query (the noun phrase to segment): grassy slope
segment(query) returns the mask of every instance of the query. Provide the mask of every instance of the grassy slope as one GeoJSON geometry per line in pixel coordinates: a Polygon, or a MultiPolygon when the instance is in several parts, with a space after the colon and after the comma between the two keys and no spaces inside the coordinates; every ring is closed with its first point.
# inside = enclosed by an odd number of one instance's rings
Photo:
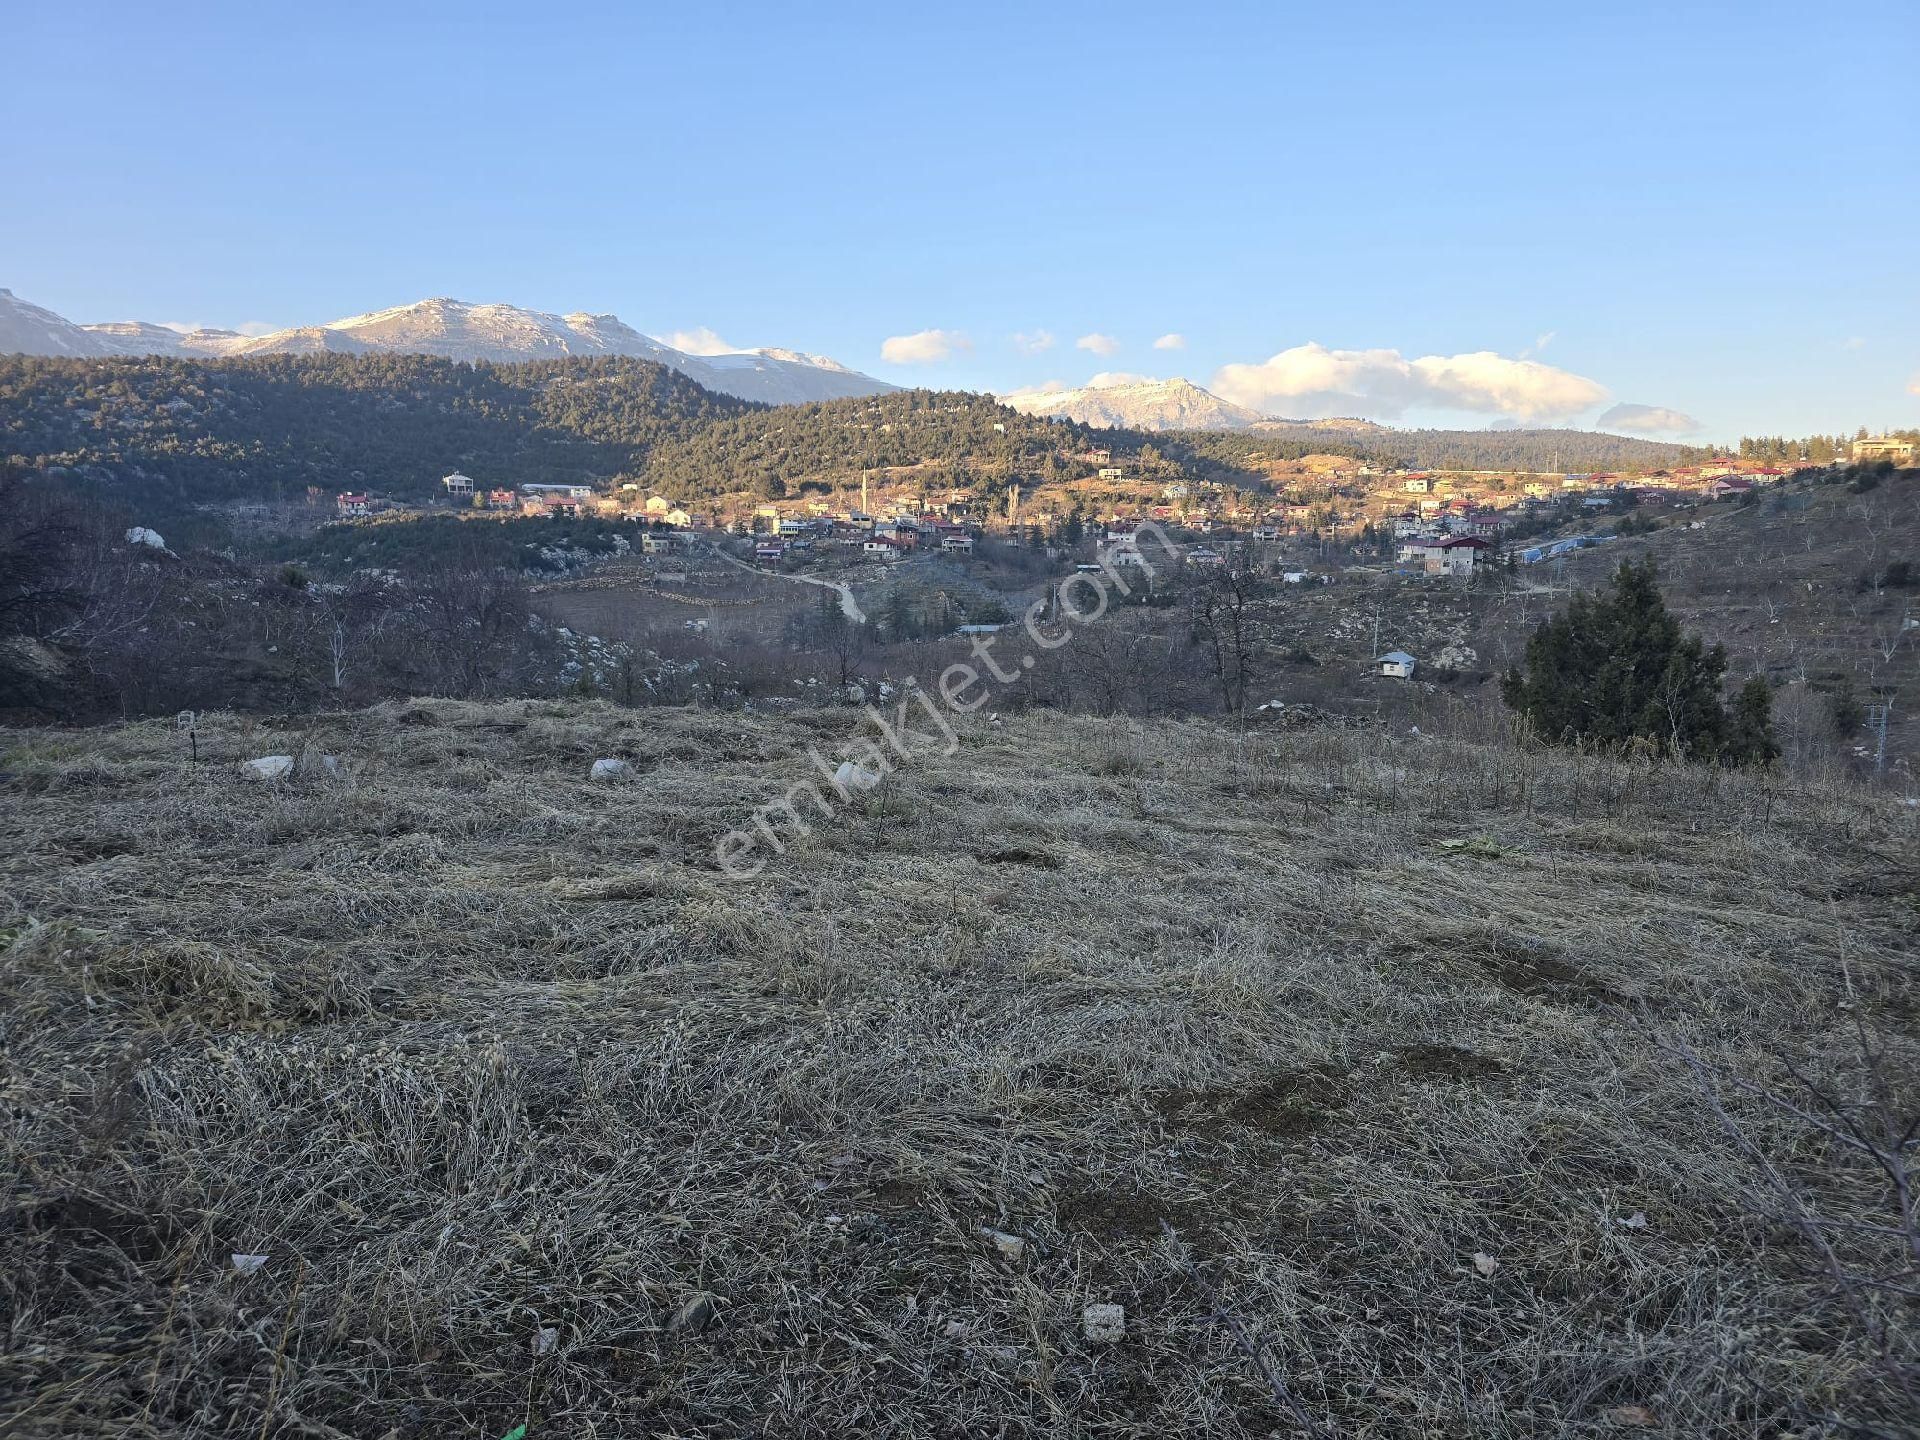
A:
{"type": "MultiPolygon", "coordinates": [[[[9,734],[0,851],[11,912],[0,999],[10,1223],[1,1232],[0,1428],[12,1435],[499,1435],[531,1414],[536,1435],[1258,1435],[1296,1433],[1280,1402],[1215,1318],[1214,1286],[1312,1416],[1341,1436],[1600,1434],[1611,1406],[1644,1405],[1668,1435],[1782,1434],[1801,1412],[1889,1413],[1854,1335],[1800,1283],[1809,1259],[1787,1230],[1748,1214],[1756,1179],[1651,1027],[1750,1077],[1769,1075],[1768,1046],[1848,1087],[1841,1000],[1890,1033],[1896,1072],[1912,1077],[1915,812],[1781,781],[1315,732],[1238,739],[1207,725],[1129,728],[1038,715],[969,731],[957,756],[920,762],[745,885],[713,872],[711,841],[855,726],[850,711],[761,718],[571,705],[426,703],[328,719],[315,741],[351,759],[351,778],[268,789],[232,779],[231,759],[289,748],[293,735],[210,721],[196,769],[166,726],[9,734]],[[1078,1334],[1083,1302],[1123,1302],[1127,1339],[1099,1349],[1078,1334]],[[669,1332],[668,1318],[702,1290],[718,1296],[715,1324],[669,1332]],[[631,756],[639,784],[589,786],[589,759],[631,756]],[[1015,1264],[979,1236],[990,1224],[1027,1240],[1015,1264]],[[257,1276],[231,1274],[228,1251],[270,1254],[257,1276]]],[[[1837,1215],[1866,1215],[1874,1184],[1752,1096],[1728,1092],[1728,1109],[1837,1215]]]]}

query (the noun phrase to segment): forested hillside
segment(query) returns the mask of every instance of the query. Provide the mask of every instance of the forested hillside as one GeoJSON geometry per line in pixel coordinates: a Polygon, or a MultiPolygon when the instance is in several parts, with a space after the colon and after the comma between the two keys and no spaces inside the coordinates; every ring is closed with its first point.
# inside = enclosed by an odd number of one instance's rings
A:
{"type": "MultiPolygon", "coordinates": [[[[147,504],[292,496],[311,486],[368,488],[404,498],[432,493],[441,474],[459,467],[484,484],[629,478],[692,500],[744,490],[773,496],[810,478],[849,479],[863,469],[942,463],[957,477],[1014,470],[1037,482],[1054,473],[1050,456],[1079,444],[1083,430],[1022,416],[979,394],[918,391],[773,409],[717,395],[658,365],[626,357],[496,365],[408,355],[327,355],[227,360],[0,358],[0,456],[27,469],[69,473],[123,491],[137,487],[147,504]]],[[[1124,452],[1144,437],[1103,434],[1102,442],[1124,452]]]]}
{"type": "Polygon", "coordinates": [[[1331,428],[1275,432],[1200,432],[1155,437],[1162,449],[1176,458],[1257,471],[1263,460],[1294,460],[1308,454],[1350,454],[1386,468],[1461,470],[1511,470],[1565,473],[1661,468],[1689,462],[1707,453],[1701,448],[1578,430],[1376,430],[1360,432],[1331,428]]]}
{"type": "Polygon", "coordinates": [[[214,361],[149,358],[104,361],[0,356],[0,456],[32,470],[68,472],[122,495],[137,489],[148,506],[298,495],[308,486],[370,488],[403,497],[425,495],[449,469],[463,468],[487,484],[636,474],[654,445],[694,428],[756,408],[746,402],[717,395],[660,365],[625,357],[498,366],[411,355],[323,355],[214,361]]]}
{"type": "Polygon", "coordinates": [[[439,477],[457,467],[485,485],[632,479],[689,503],[740,492],[768,498],[856,483],[863,472],[924,468],[927,485],[974,484],[991,493],[1016,480],[1031,488],[1090,473],[1093,463],[1073,458],[1095,444],[1127,462],[1151,446],[1157,470],[1236,484],[1259,480],[1269,462],[1328,452],[1393,466],[1585,470],[1672,465],[1700,452],[1678,446],[1575,431],[1325,431],[1157,434],[1088,428],[1019,414],[986,395],[922,390],[774,408],[720,396],[659,365],[625,356],[498,365],[411,355],[258,356],[230,360],[0,358],[0,461],[73,480],[159,516],[222,500],[292,498],[309,487],[370,489],[404,499],[434,494],[439,477]]]}
{"type": "MultiPolygon", "coordinates": [[[[956,481],[1013,475],[1042,483],[1060,474],[1061,456],[1090,443],[1087,427],[1052,422],[1020,414],[979,393],[912,390],[878,396],[746,412],[694,430],[658,446],[648,458],[649,482],[678,494],[702,496],[746,488],[771,498],[787,494],[809,480],[826,483],[857,479],[860,471],[934,464],[944,466],[956,481]]],[[[1097,443],[1125,455],[1149,438],[1130,432],[1099,431],[1097,443]]]]}

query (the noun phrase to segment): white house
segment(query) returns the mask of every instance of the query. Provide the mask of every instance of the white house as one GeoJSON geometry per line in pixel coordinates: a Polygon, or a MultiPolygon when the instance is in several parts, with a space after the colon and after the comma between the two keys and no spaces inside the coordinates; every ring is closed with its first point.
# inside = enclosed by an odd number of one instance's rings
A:
{"type": "Polygon", "coordinates": [[[443,477],[441,484],[449,496],[462,497],[471,497],[475,489],[475,481],[458,471],[443,477]]]}
{"type": "Polygon", "coordinates": [[[1855,440],[1851,447],[1851,458],[1857,462],[1870,462],[1882,460],[1891,460],[1897,465],[1911,465],[1920,453],[1920,444],[1890,436],[1879,436],[1855,440]]]}
{"type": "Polygon", "coordinates": [[[1401,650],[1393,650],[1377,658],[1374,663],[1380,675],[1392,678],[1412,678],[1417,664],[1415,657],[1401,650]]]}

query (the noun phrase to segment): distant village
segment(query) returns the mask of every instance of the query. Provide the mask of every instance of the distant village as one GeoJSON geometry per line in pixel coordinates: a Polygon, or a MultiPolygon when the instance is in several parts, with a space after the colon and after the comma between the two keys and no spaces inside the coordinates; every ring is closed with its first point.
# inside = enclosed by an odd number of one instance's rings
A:
{"type": "MultiPolygon", "coordinates": [[[[1580,519],[1660,514],[1745,497],[1787,478],[1781,466],[1730,457],[1645,473],[1542,474],[1487,471],[1384,471],[1336,456],[1306,484],[1262,497],[1216,483],[1175,480],[1150,488],[1130,463],[1097,446],[1071,456],[1117,493],[1136,492],[1089,511],[1051,491],[1023,511],[1019,484],[990,506],[967,487],[934,494],[861,480],[858,491],[699,510],[630,482],[607,491],[585,483],[533,483],[495,488],[457,471],[442,478],[439,504],[422,508],[357,492],[338,492],[333,507],[340,522],[453,509],[498,517],[594,517],[639,525],[638,550],[651,557],[684,553],[700,542],[731,540],[740,555],[765,568],[790,569],[837,558],[892,563],[922,552],[968,557],[983,545],[1037,551],[1054,562],[1077,562],[1082,570],[1156,566],[1171,557],[1142,550],[1143,533],[1168,538],[1186,566],[1248,568],[1275,574],[1289,584],[1331,580],[1334,570],[1387,563],[1399,574],[1467,580],[1492,564],[1531,565],[1612,537],[1602,534],[1539,538],[1580,519]]],[[[1864,438],[1853,443],[1854,460],[1914,464],[1916,446],[1900,439],[1864,438]]]]}

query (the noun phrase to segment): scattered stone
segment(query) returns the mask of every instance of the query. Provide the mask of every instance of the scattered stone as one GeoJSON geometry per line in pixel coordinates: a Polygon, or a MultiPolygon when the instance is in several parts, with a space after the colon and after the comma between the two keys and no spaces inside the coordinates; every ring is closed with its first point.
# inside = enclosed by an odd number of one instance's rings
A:
{"type": "Polygon", "coordinates": [[[130,544],[143,545],[153,549],[166,550],[165,542],[159,533],[147,527],[137,526],[128,529],[125,533],[126,542],[130,544]]]}
{"type": "Polygon", "coordinates": [[[270,1257],[265,1254],[253,1254],[234,1252],[230,1257],[234,1270],[242,1275],[252,1275],[264,1267],[270,1257]]]}
{"type": "Polygon", "coordinates": [[[1125,1335],[1125,1308],[1117,1303],[1097,1302],[1084,1305],[1082,1313],[1083,1332],[1089,1342],[1099,1344],[1112,1344],[1123,1340],[1125,1335]]]}
{"type": "Polygon", "coordinates": [[[835,773],[834,784],[843,792],[872,790],[882,782],[883,775],[866,769],[849,760],[842,762],[835,773]]]}
{"type": "Polygon", "coordinates": [[[331,778],[340,778],[345,772],[342,763],[337,757],[329,755],[307,756],[296,766],[295,757],[284,755],[273,755],[255,758],[241,763],[239,771],[242,778],[253,781],[270,782],[293,777],[297,768],[304,769],[307,774],[322,773],[331,778]]]}
{"type": "Polygon", "coordinates": [[[1491,1278],[1498,1268],[1498,1261],[1490,1255],[1484,1252],[1476,1252],[1472,1259],[1473,1267],[1482,1277],[1491,1278]]]}
{"type": "Polygon", "coordinates": [[[632,773],[632,766],[627,760],[616,758],[601,758],[595,760],[591,767],[590,778],[595,781],[615,781],[629,778],[632,773]]]}
{"type": "Polygon", "coordinates": [[[667,1327],[669,1333],[684,1335],[697,1335],[703,1333],[712,1323],[717,1315],[717,1299],[709,1292],[699,1292],[682,1304],[669,1321],[667,1327]]]}
{"type": "Polygon", "coordinates": [[[842,697],[847,704],[856,706],[866,704],[867,694],[863,686],[856,683],[849,683],[842,692],[842,697]]]}
{"type": "Polygon", "coordinates": [[[533,1353],[537,1356],[545,1356],[551,1354],[557,1348],[559,1333],[556,1327],[540,1327],[534,1335],[532,1345],[533,1353]]]}
{"type": "Polygon", "coordinates": [[[1002,1257],[1011,1263],[1019,1263],[1024,1256],[1026,1242],[1023,1238],[1000,1231],[991,1227],[983,1227],[980,1233],[991,1242],[1002,1257]]]}

